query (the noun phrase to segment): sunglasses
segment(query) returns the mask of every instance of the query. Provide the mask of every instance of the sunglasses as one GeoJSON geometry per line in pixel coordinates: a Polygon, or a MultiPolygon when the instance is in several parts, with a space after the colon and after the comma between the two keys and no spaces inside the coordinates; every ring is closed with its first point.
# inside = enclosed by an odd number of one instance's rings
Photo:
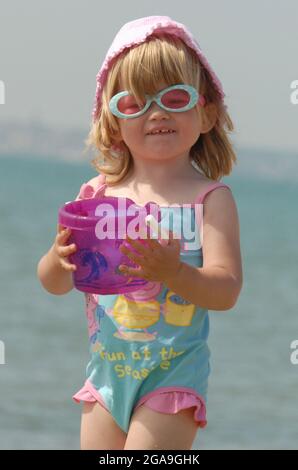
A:
{"type": "Polygon", "coordinates": [[[145,95],[146,101],[139,103],[137,102],[135,97],[127,91],[120,92],[112,97],[109,103],[109,107],[113,115],[119,118],[131,119],[140,116],[146,112],[153,101],[157,103],[164,110],[172,112],[183,112],[191,109],[198,104],[204,107],[205,103],[205,98],[201,95],[199,95],[196,89],[190,85],[178,84],[166,88],[162,90],[154,96],[145,95]]]}

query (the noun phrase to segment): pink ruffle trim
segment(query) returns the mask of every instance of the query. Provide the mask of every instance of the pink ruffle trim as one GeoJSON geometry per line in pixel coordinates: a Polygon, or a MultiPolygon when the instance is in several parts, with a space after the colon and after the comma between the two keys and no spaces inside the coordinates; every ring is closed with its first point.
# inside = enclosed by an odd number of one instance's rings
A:
{"type": "Polygon", "coordinates": [[[87,183],[83,183],[83,185],[81,186],[79,194],[78,199],[82,199],[95,198],[103,196],[105,189],[105,175],[99,175],[98,178],[97,183],[97,187],[95,188],[91,185],[87,183]]]}
{"type": "Polygon", "coordinates": [[[72,397],[75,402],[79,403],[82,401],[90,402],[94,402],[98,401],[107,411],[109,411],[107,407],[105,406],[104,401],[101,397],[99,393],[94,387],[91,382],[87,380],[82,388],[72,397]]]}
{"type": "MultiPolygon", "coordinates": [[[[207,425],[206,414],[206,410],[204,400],[198,394],[186,391],[183,387],[164,387],[145,395],[145,396],[140,399],[135,409],[144,404],[146,406],[156,411],[163,413],[175,414],[181,410],[193,407],[197,407],[194,411],[194,418],[199,427],[203,428],[207,425]],[[177,390],[169,390],[174,388],[177,390]]],[[[107,411],[109,411],[105,405],[103,400],[97,390],[93,387],[92,383],[87,380],[82,388],[72,397],[75,402],[80,403],[81,401],[92,402],[98,401],[107,411]]]]}

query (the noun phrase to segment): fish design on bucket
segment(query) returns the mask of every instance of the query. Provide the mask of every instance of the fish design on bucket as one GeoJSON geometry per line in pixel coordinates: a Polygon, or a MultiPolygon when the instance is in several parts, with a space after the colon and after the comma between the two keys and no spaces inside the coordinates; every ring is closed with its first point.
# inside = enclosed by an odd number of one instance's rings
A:
{"type": "Polygon", "coordinates": [[[99,252],[94,252],[87,249],[82,249],[78,251],[78,256],[80,260],[80,264],[83,266],[90,266],[90,271],[87,276],[78,280],[78,282],[84,282],[88,283],[99,279],[102,274],[108,270],[108,264],[105,257],[99,252]]]}

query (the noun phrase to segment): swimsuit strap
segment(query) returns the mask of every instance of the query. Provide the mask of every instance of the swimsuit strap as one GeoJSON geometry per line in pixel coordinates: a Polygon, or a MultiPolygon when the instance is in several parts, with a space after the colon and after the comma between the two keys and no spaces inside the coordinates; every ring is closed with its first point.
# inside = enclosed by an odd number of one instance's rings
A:
{"type": "Polygon", "coordinates": [[[208,193],[219,187],[225,187],[229,189],[231,189],[226,184],[219,182],[216,182],[212,183],[201,193],[195,198],[194,204],[202,204],[204,200],[208,193]]]}
{"type": "Polygon", "coordinates": [[[105,175],[99,175],[97,181],[95,188],[91,185],[87,183],[83,183],[81,187],[78,195],[76,199],[76,200],[93,198],[96,197],[100,197],[104,195],[106,184],[104,183],[105,179],[105,175]]]}
{"type": "Polygon", "coordinates": [[[92,197],[104,196],[106,187],[107,187],[106,178],[106,176],[102,174],[99,174],[98,177],[97,185],[95,189],[94,196],[92,197]]]}

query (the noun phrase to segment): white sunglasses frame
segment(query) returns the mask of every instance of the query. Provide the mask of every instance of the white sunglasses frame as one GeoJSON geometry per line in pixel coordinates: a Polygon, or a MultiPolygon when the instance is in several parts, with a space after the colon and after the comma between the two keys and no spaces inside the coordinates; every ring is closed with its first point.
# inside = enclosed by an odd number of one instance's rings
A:
{"type": "Polygon", "coordinates": [[[148,109],[153,101],[155,102],[163,109],[170,112],[183,112],[187,111],[191,109],[198,104],[203,107],[205,104],[205,98],[201,95],[199,95],[197,91],[193,86],[184,84],[177,84],[168,87],[162,90],[153,96],[145,95],[146,99],[146,103],[143,109],[137,113],[131,114],[125,114],[120,112],[118,108],[118,102],[122,97],[130,95],[130,92],[124,91],[118,93],[112,97],[109,103],[109,107],[112,114],[119,118],[124,119],[130,119],[138,117],[144,114],[148,109]],[[175,109],[166,107],[161,101],[162,96],[166,93],[173,89],[180,89],[184,90],[188,92],[190,96],[190,100],[188,104],[181,108],[175,109]]]}

